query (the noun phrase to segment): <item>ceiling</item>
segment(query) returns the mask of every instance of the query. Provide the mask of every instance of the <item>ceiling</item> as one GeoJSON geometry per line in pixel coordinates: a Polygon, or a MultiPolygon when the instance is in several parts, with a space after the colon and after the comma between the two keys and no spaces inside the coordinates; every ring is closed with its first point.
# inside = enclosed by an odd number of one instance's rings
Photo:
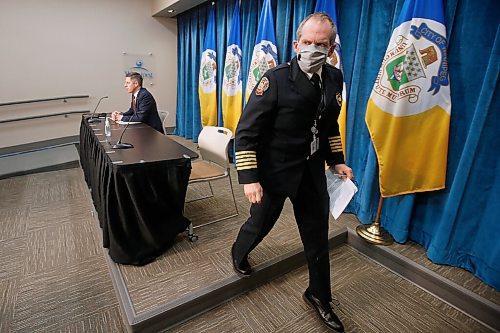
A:
{"type": "Polygon", "coordinates": [[[158,17],[167,17],[171,18],[200,4],[209,1],[207,0],[153,0],[154,3],[153,6],[156,7],[154,10],[153,16],[158,17]]]}

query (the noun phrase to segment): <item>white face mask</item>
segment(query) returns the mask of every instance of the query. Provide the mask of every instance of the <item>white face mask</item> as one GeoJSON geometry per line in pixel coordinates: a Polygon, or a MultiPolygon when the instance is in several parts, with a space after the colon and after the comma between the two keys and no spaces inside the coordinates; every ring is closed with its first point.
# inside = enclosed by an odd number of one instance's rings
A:
{"type": "Polygon", "coordinates": [[[317,72],[322,65],[325,64],[328,53],[328,48],[321,47],[314,44],[306,45],[299,46],[299,49],[297,58],[299,66],[301,70],[307,73],[313,73],[317,72]]]}

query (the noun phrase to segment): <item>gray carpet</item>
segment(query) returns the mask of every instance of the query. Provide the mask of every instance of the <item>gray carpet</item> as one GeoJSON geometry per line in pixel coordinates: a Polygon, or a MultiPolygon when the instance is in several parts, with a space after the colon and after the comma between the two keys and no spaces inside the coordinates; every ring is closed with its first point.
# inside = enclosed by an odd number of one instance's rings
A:
{"type": "Polygon", "coordinates": [[[90,197],[80,169],[71,169],[61,171],[36,174],[0,180],[0,277],[0,332],[122,332],[124,329],[119,315],[118,306],[99,238],[99,231],[91,214],[90,197]]]}
{"type": "MultiPolygon", "coordinates": [[[[15,177],[0,180],[0,297],[0,332],[123,332],[119,309],[101,243],[98,222],[92,212],[91,199],[80,168],[15,177]]],[[[392,318],[404,318],[414,316],[412,308],[417,303],[430,312],[426,316],[452,332],[464,327],[483,332],[484,328],[466,318],[459,312],[453,313],[447,305],[366,259],[346,245],[332,254],[333,286],[341,303],[343,319],[353,331],[374,332],[384,326],[394,331],[416,331],[408,327],[410,319],[419,323],[426,317],[392,321],[392,318]],[[376,273],[385,293],[374,295],[369,278],[376,273]],[[384,308],[379,305],[382,301],[387,303],[384,308]]],[[[140,313],[234,274],[230,265],[229,248],[248,212],[248,204],[242,194],[241,185],[234,184],[240,215],[235,218],[195,230],[201,239],[194,243],[188,242],[184,234],[179,235],[174,246],[154,262],[144,267],[120,266],[136,310],[140,313]]],[[[282,331],[294,331],[294,325],[303,324],[301,332],[317,332],[320,325],[299,297],[308,278],[302,269],[261,287],[191,321],[175,330],[179,332],[237,332],[231,328],[242,327],[242,332],[261,332],[282,331]],[[284,307],[282,314],[273,314],[276,299],[284,307]],[[251,310],[255,304],[259,311],[251,310]]],[[[284,213],[271,233],[252,253],[250,260],[252,264],[262,263],[296,248],[300,241],[289,202],[286,203],[284,213]]],[[[499,293],[484,284],[471,274],[459,268],[435,265],[426,258],[424,251],[418,244],[392,245],[393,249],[417,262],[492,301],[500,305],[499,293]]],[[[186,206],[186,215],[198,224],[210,218],[232,213],[231,199],[225,179],[214,183],[216,193],[223,192],[220,197],[191,203],[186,206]]],[[[343,215],[339,221],[331,220],[330,227],[334,229],[358,225],[355,216],[343,215]]],[[[207,191],[201,184],[189,189],[188,198],[193,198],[207,191]]],[[[417,325],[427,331],[437,331],[436,326],[417,325]]],[[[186,146],[193,143],[180,139],[186,146]]]]}
{"type": "MultiPolygon", "coordinates": [[[[447,333],[456,332],[466,333],[491,331],[445,303],[368,259],[349,246],[345,245],[331,252],[332,286],[335,298],[333,309],[343,321],[347,332],[440,332],[447,333]]],[[[171,330],[171,332],[263,332],[331,332],[323,326],[312,309],[302,300],[302,292],[307,286],[307,269],[303,267],[258,288],[171,330]]]]}

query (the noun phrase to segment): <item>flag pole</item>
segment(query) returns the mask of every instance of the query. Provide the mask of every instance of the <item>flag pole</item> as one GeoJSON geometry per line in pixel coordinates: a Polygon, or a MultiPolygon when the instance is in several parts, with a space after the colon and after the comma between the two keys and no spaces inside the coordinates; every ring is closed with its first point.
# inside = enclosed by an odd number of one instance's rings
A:
{"type": "Polygon", "coordinates": [[[357,234],[368,242],[373,244],[380,245],[389,245],[393,243],[393,238],[385,229],[381,227],[380,222],[380,216],[382,208],[383,200],[382,195],[380,198],[376,216],[375,220],[372,224],[368,225],[362,225],[364,224],[359,225],[356,229],[357,234]]]}

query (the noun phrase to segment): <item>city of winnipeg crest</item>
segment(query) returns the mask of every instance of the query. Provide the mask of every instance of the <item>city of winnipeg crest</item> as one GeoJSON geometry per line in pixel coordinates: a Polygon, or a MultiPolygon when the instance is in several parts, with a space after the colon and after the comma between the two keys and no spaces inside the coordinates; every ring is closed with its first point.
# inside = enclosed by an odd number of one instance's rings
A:
{"type": "MultiPolygon", "coordinates": [[[[449,89],[447,51],[447,41],[442,30],[438,24],[433,30],[430,26],[434,22],[426,20],[415,20],[402,25],[395,31],[383,60],[382,65],[376,80],[373,92],[378,96],[377,100],[382,104],[401,103],[407,103],[416,107],[400,109],[407,113],[399,115],[415,114],[429,108],[417,106],[422,103],[432,105],[433,96],[437,94],[443,86],[449,89]]],[[[435,103],[440,104],[436,99],[435,103]]]]}
{"type": "Polygon", "coordinates": [[[255,45],[250,66],[249,74],[246,91],[248,96],[250,94],[255,86],[259,81],[264,74],[270,69],[276,67],[277,63],[277,49],[275,45],[270,41],[262,40],[259,44],[255,45]]]}
{"type": "Polygon", "coordinates": [[[226,55],[224,72],[223,83],[223,88],[227,96],[233,96],[240,92],[242,85],[241,62],[242,57],[241,50],[238,46],[234,44],[227,48],[230,50],[226,55]]]}
{"type": "Polygon", "coordinates": [[[216,60],[216,54],[214,50],[207,49],[203,52],[201,62],[199,80],[199,84],[203,92],[206,94],[210,93],[216,90],[216,84],[217,86],[216,77],[216,67],[217,69],[216,60]]]}

